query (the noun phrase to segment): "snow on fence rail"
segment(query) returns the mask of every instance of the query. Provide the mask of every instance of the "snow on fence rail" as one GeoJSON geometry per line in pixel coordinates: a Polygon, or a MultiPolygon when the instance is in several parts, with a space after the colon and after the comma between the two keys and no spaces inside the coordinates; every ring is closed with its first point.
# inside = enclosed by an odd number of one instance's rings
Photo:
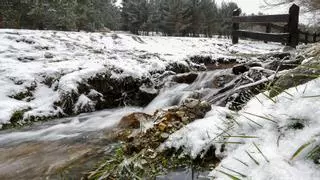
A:
{"type": "Polygon", "coordinates": [[[245,37],[253,39],[262,40],[266,42],[269,41],[276,42],[280,42],[295,48],[299,42],[307,43],[316,42],[320,41],[320,34],[315,33],[313,34],[307,32],[303,32],[298,29],[299,17],[299,6],[293,4],[289,10],[289,14],[270,15],[256,16],[239,16],[241,12],[241,9],[234,10],[232,20],[233,25],[232,40],[233,44],[238,43],[240,37],[245,37]],[[254,32],[243,30],[239,30],[239,23],[253,23],[262,25],[266,25],[266,33],[258,32],[254,32]],[[271,33],[271,29],[276,29],[282,33],[271,33]],[[271,23],[288,23],[284,26],[277,25],[271,23]]]}

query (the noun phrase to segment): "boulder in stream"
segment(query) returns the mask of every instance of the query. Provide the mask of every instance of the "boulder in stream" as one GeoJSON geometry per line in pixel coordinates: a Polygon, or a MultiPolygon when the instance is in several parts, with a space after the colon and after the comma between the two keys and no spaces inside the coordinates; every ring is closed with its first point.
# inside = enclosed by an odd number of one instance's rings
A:
{"type": "Polygon", "coordinates": [[[235,75],[238,75],[248,71],[249,70],[249,66],[248,66],[245,64],[239,64],[241,65],[237,65],[233,66],[232,71],[235,75]]]}
{"type": "Polygon", "coordinates": [[[174,82],[181,83],[192,84],[196,79],[198,76],[198,74],[193,72],[189,73],[183,74],[180,74],[175,76],[174,75],[172,79],[174,82]]]}

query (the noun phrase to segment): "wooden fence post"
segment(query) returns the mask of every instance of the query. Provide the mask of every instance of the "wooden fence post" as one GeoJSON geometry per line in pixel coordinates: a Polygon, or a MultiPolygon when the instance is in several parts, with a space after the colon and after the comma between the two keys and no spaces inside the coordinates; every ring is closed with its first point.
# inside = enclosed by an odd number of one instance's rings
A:
{"type": "Polygon", "coordinates": [[[289,15],[288,30],[290,35],[289,36],[288,42],[287,46],[288,45],[295,48],[298,45],[299,41],[299,32],[298,28],[299,18],[299,13],[300,7],[295,4],[294,4],[290,7],[289,11],[289,15]]]}
{"type": "MultiPolygon", "coordinates": [[[[271,33],[271,24],[269,22],[266,26],[266,33],[271,33]]],[[[263,41],[266,43],[268,43],[268,41],[263,41]]]]}
{"type": "MultiPolygon", "coordinates": [[[[237,44],[239,41],[239,37],[236,32],[237,31],[239,30],[239,23],[233,23],[232,30],[232,42],[233,44],[237,44]]],[[[239,7],[237,10],[236,8],[233,12],[233,16],[239,16],[241,14],[241,10],[239,7]]]]}
{"type": "Polygon", "coordinates": [[[0,12],[0,28],[3,28],[4,26],[2,14],[0,12]]]}

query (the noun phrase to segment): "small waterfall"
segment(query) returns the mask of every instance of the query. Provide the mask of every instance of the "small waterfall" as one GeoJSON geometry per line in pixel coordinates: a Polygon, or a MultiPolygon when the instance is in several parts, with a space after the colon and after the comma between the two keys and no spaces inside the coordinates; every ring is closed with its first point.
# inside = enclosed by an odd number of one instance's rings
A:
{"type": "Polygon", "coordinates": [[[208,100],[219,93],[219,91],[230,84],[235,83],[232,81],[235,77],[229,68],[224,70],[219,70],[202,72],[198,73],[197,79],[191,84],[176,84],[172,85],[172,82],[168,82],[168,84],[163,88],[159,94],[143,111],[147,113],[153,113],[156,109],[165,108],[171,106],[178,105],[185,99],[189,97],[199,98],[203,100],[208,100]],[[229,80],[225,78],[226,76],[229,80]]]}
{"type": "MultiPolygon", "coordinates": [[[[0,132],[0,179],[13,179],[26,178],[25,175],[28,174],[28,178],[32,179],[41,175],[42,179],[56,175],[57,170],[65,166],[69,166],[70,163],[78,161],[85,157],[98,160],[97,155],[103,153],[110,146],[106,134],[111,132],[112,128],[116,125],[123,116],[133,112],[141,112],[152,113],[157,109],[178,105],[184,100],[189,97],[199,98],[205,100],[209,100],[216,96],[223,88],[232,84],[236,76],[232,74],[230,69],[199,72],[198,76],[194,82],[190,84],[181,84],[175,83],[169,80],[159,94],[147,107],[143,108],[127,107],[84,114],[74,117],[54,120],[47,122],[16,130],[8,130],[0,132]]],[[[74,174],[78,175],[82,173],[78,172],[74,174]]]]}

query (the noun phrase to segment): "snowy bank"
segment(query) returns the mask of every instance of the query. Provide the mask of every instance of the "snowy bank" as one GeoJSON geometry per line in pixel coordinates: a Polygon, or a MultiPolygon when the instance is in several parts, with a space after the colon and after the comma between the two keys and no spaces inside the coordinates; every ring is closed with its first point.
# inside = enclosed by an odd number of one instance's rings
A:
{"type": "Polygon", "coordinates": [[[319,166],[320,155],[319,151],[320,141],[319,137],[320,127],[320,99],[320,79],[318,78],[305,84],[289,89],[277,96],[271,99],[265,94],[260,94],[247,103],[245,107],[237,113],[218,107],[213,107],[212,111],[208,113],[204,119],[198,120],[188,125],[170,136],[168,140],[163,144],[161,148],[183,148],[186,153],[194,157],[208,148],[212,145],[216,147],[216,155],[222,158],[221,162],[218,167],[209,174],[216,179],[241,179],[245,178],[252,179],[319,179],[320,175],[319,166]],[[221,148],[222,143],[226,146],[221,148]]]}
{"type": "MultiPolygon", "coordinates": [[[[244,41],[240,44],[233,46],[228,39],[185,38],[173,37],[145,37],[128,34],[71,32],[47,31],[13,30],[1,29],[0,36],[0,125],[12,122],[17,124],[24,123],[21,119],[37,121],[51,117],[57,117],[75,113],[86,112],[109,107],[104,102],[113,95],[107,95],[111,90],[120,85],[114,84],[109,92],[101,92],[93,86],[101,77],[107,79],[114,79],[113,83],[120,79],[131,78],[133,84],[137,84],[136,90],[153,91],[152,76],[157,77],[167,71],[183,71],[185,67],[190,68],[196,65],[187,59],[195,55],[209,56],[215,59],[233,56],[239,53],[266,53],[279,50],[281,46],[274,44],[267,44],[256,42],[244,41]],[[147,80],[142,82],[136,83],[140,79],[147,80]],[[96,105],[101,101],[103,105],[96,105]]],[[[126,92],[118,92],[118,99],[126,97],[126,92]]],[[[114,91],[126,91],[126,89],[114,89],[114,91]]],[[[122,101],[116,105],[126,105],[122,101]]],[[[126,80],[120,82],[125,85],[126,80]]],[[[110,99],[113,103],[116,99],[110,99]]],[[[99,89],[106,89],[104,86],[99,89]]],[[[141,105],[145,103],[131,105],[141,105]]]]}

